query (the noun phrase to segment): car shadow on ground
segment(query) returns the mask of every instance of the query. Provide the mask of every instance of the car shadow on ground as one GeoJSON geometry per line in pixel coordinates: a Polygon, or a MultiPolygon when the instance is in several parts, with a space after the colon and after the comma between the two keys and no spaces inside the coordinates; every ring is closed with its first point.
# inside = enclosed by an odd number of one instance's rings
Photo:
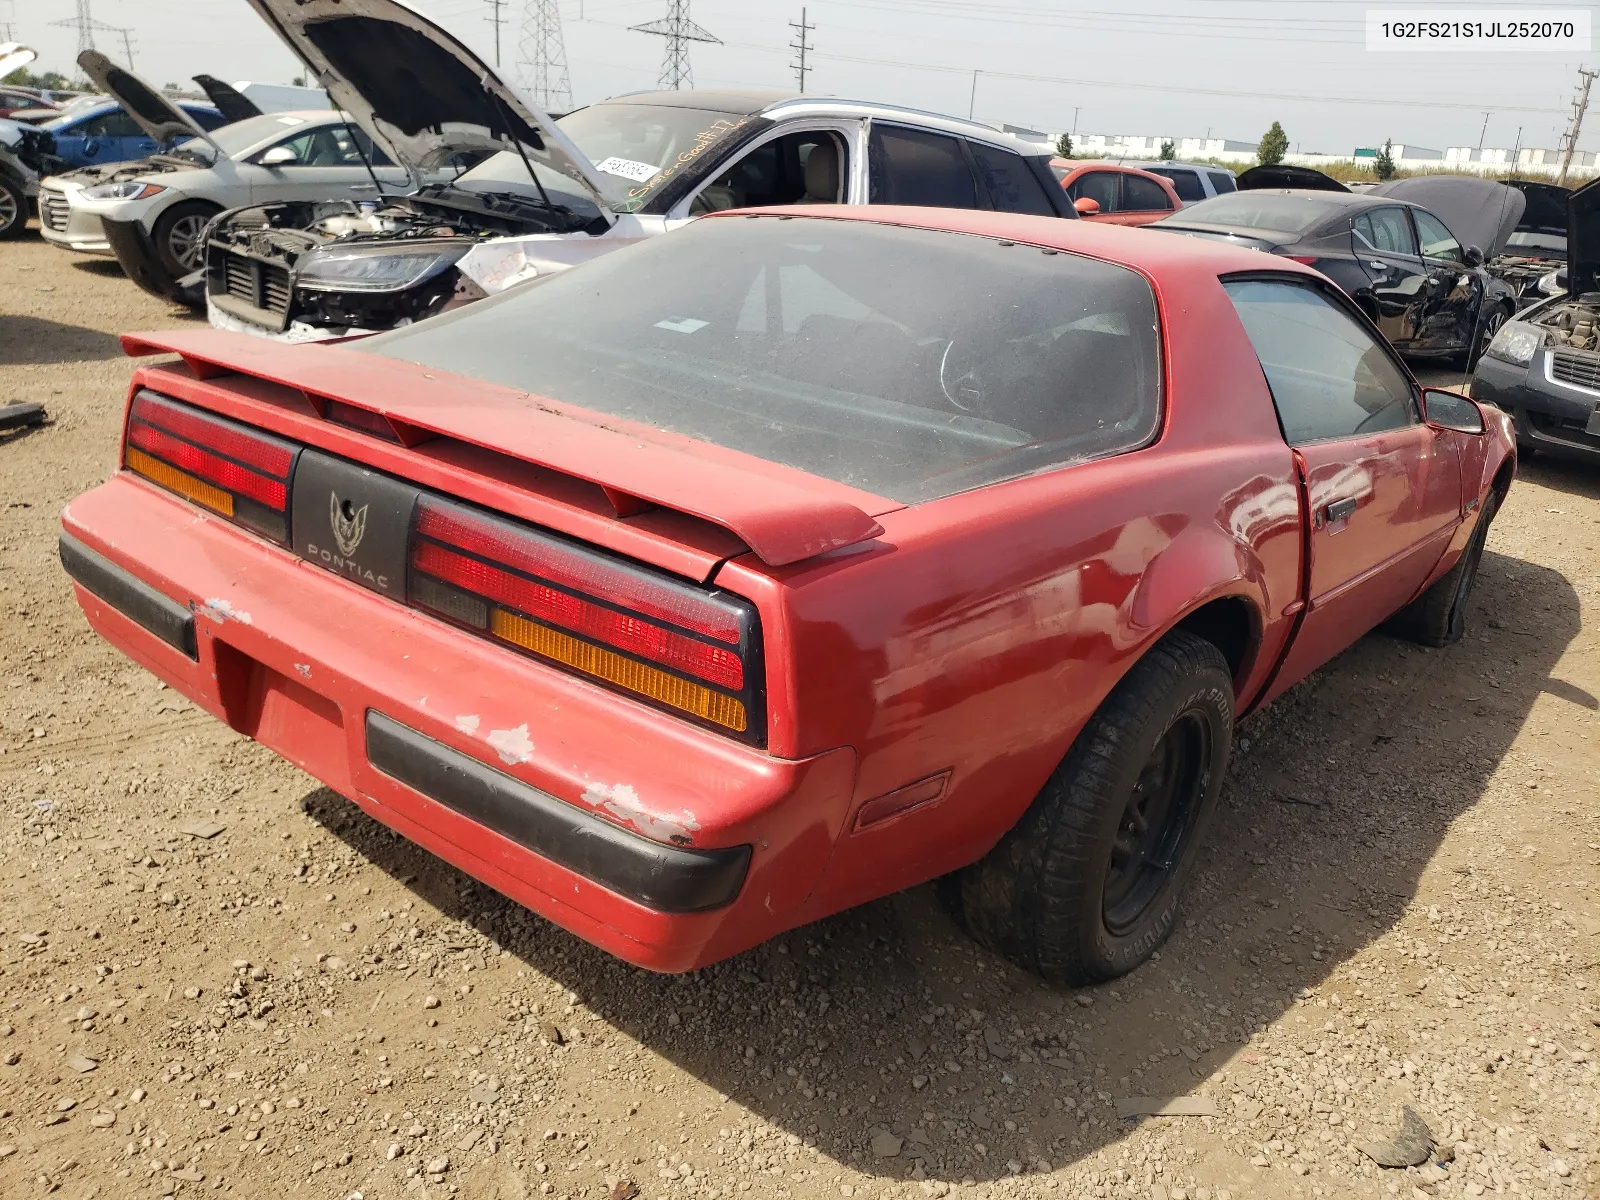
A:
{"type": "MultiPolygon", "coordinates": [[[[1579,598],[1555,571],[1491,553],[1485,556],[1464,643],[1438,652],[1370,635],[1242,727],[1222,804],[1180,925],[1157,959],[1115,984],[1080,992],[1050,987],[970,943],[939,908],[928,885],[831,917],[693,975],[667,978],[628,967],[528,913],[397,837],[327,789],[306,796],[305,811],[440,912],[470,923],[581,1000],[616,1028],[709,1086],[840,1162],[880,1176],[976,1181],[1074,1160],[1123,1135],[1112,1099],[1193,1094],[1261,1027],[1290,1012],[1322,1029],[1330,999],[1315,992],[1347,958],[1397,925],[1453,821],[1484,798],[1491,777],[1542,692],[1583,704],[1552,686],[1552,668],[1579,628],[1579,598]],[[896,1157],[875,1157],[871,1137],[887,1130],[904,1141],[896,1157]]],[[[1370,978],[1362,1004],[1382,1006],[1416,984],[1414,975],[1370,978]]],[[[1279,1113],[1281,1136],[1324,1141],[1348,1135],[1279,1113]]],[[[1484,887],[1467,858],[1435,865],[1468,892],[1484,887]]],[[[1362,1114],[1359,1120],[1390,1121],[1396,1114],[1362,1114]]],[[[1496,847],[1470,849],[1488,860],[1496,847]]]]}
{"type": "Polygon", "coordinates": [[[0,318],[0,365],[45,365],[106,360],[121,357],[123,352],[119,339],[114,335],[90,328],[27,315],[7,315],[0,318]]]}
{"type": "Polygon", "coordinates": [[[1520,477],[1556,491],[1590,499],[1600,499],[1600,464],[1553,458],[1542,454],[1531,458],[1523,457],[1518,464],[1518,472],[1520,477]]]}

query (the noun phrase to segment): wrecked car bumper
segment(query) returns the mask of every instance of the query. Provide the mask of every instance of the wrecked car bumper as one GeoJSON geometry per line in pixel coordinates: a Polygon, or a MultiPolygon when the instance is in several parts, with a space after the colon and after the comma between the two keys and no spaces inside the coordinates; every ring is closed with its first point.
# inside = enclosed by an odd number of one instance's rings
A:
{"type": "Polygon", "coordinates": [[[402,835],[543,916],[628,962],[658,971],[685,971],[717,961],[800,923],[851,799],[855,754],[845,748],[800,761],[776,758],[509,653],[371,593],[120,473],[63,511],[63,558],[88,621],[103,636],[204,709],[296,764],[402,835]]]}
{"type": "Polygon", "coordinates": [[[157,254],[154,243],[141,221],[106,218],[101,221],[106,241],[125,274],[142,289],[156,295],[195,307],[203,304],[203,290],[188,288],[168,271],[157,254]]]}
{"type": "Polygon", "coordinates": [[[1518,444],[1557,457],[1600,463],[1600,370],[1596,374],[1593,387],[1556,378],[1554,351],[1544,347],[1525,365],[1515,365],[1487,356],[1481,359],[1472,380],[1472,396],[1493,404],[1513,417],[1518,444]]]}

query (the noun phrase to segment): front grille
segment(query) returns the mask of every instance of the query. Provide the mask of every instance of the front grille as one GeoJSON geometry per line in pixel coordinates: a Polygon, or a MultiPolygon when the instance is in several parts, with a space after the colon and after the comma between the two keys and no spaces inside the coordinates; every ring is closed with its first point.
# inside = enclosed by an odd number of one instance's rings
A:
{"type": "Polygon", "coordinates": [[[1554,380],[1600,392],[1600,355],[1569,350],[1553,350],[1549,376],[1554,380]]]}
{"type": "Polygon", "coordinates": [[[228,295],[246,305],[280,317],[287,313],[290,301],[290,288],[288,272],[285,268],[224,252],[222,256],[222,279],[228,295]]]}
{"type": "Polygon", "coordinates": [[[38,200],[40,221],[44,226],[54,232],[65,232],[68,226],[70,211],[70,205],[66,196],[59,192],[45,190],[41,192],[38,200]]]}

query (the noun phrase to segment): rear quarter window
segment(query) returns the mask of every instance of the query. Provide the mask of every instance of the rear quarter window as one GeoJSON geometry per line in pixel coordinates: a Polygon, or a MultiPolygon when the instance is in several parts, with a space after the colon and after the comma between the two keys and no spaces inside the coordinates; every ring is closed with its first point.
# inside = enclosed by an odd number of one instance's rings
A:
{"type": "Polygon", "coordinates": [[[1138,448],[1154,438],[1160,419],[1160,345],[1154,296],[1143,276],[1103,261],[975,236],[822,218],[712,217],[447,315],[352,344],[353,348],[500,384],[530,394],[688,436],[912,504],[1010,478],[1138,448]]]}
{"type": "Polygon", "coordinates": [[[1224,172],[1207,172],[1207,177],[1210,182],[1215,193],[1220,195],[1237,191],[1235,180],[1233,176],[1224,172]]]}
{"type": "Polygon", "coordinates": [[[1162,175],[1171,182],[1180,199],[1187,204],[1207,198],[1204,186],[1197,171],[1180,168],[1152,168],[1151,173],[1162,175]]]}

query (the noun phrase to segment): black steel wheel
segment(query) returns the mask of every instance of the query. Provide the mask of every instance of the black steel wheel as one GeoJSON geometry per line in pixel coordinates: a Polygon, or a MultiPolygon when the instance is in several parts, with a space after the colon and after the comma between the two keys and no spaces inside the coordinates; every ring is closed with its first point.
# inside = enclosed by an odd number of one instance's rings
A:
{"type": "Polygon", "coordinates": [[[1134,969],[1154,952],[1174,927],[1180,899],[1220,791],[1233,733],[1233,683],[1228,663],[1217,646],[1184,630],[1169,634],[1134,665],[1087,722],[1064,759],[1020,820],[983,859],[941,884],[941,892],[975,940],[1050,981],[1078,985],[1104,981],[1134,969]]]}

